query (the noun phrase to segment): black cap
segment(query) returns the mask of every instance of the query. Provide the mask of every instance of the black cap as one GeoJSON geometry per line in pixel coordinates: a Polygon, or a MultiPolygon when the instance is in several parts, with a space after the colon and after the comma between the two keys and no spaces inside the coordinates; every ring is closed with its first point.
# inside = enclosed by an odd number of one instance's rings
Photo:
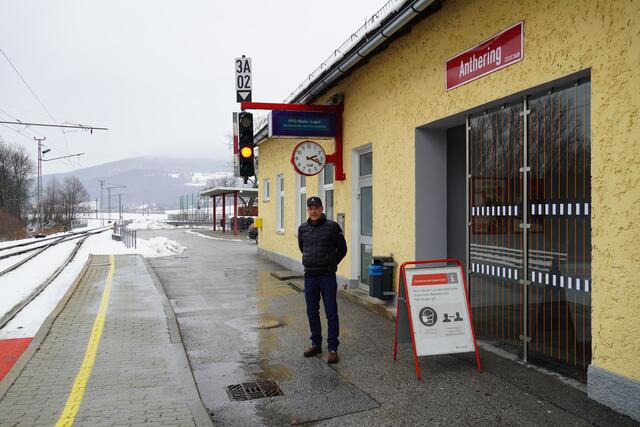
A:
{"type": "Polygon", "coordinates": [[[316,205],[319,207],[322,207],[322,202],[320,198],[316,196],[314,196],[307,199],[307,206],[316,205]]]}

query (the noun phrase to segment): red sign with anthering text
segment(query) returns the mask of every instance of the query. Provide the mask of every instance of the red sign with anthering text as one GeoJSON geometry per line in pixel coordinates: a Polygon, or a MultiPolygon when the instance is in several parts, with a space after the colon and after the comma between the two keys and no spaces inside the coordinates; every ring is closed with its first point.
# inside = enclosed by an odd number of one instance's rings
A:
{"type": "Polygon", "coordinates": [[[513,26],[499,33],[485,41],[461,53],[446,61],[445,66],[445,84],[446,90],[450,90],[522,60],[524,55],[523,20],[513,26]]]}

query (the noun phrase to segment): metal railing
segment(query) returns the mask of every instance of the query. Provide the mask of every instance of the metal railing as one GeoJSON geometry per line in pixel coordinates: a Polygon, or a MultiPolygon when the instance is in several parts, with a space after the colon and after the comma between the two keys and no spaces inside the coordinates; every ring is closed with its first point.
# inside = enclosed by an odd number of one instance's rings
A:
{"type": "Polygon", "coordinates": [[[213,217],[212,213],[183,212],[184,213],[172,214],[168,214],[167,219],[169,221],[180,221],[201,222],[206,222],[210,223],[213,221],[213,217]]]}
{"type": "Polygon", "coordinates": [[[113,223],[113,232],[112,236],[115,240],[119,240],[124,243],[127,248],[137,248],[137,231],[135,230],[128,229],[127,226],[130,221],[122,223],[113,223]]]}

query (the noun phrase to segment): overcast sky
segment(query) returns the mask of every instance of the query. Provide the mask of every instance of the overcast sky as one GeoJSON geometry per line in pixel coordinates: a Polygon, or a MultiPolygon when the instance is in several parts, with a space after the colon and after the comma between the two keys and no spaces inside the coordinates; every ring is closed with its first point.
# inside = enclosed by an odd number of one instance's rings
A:
{"type": "Polygon", "coordinates": [[[5,58],[0,55],[0,119],[39,122],[69,122],[110,128],[108,132],[75,132],[63,134],[56,129],[11,127],[23,131],[23,135],[0,125],[0,136],[7,142],[25,146],[35,159],[36,147],[32,136],[46,137],[51,157],[80,152],[87,153],[77,160],[46,162],[45,173],[62,172],[134,156],[155,156],[204,157],[232,160],[225,137],[231,133],[231,113],[237,110],[234,82],[234,59],[244,54],[253,59],[253,101],[281,102],[336,48],[374,12],[384,4],[385,0],[325,0],[321,1],[277,0],[268,1],[164,0],[0,0],[0,47],[14,64],[50,113],[51,118],[25,86],[5,58]]]}

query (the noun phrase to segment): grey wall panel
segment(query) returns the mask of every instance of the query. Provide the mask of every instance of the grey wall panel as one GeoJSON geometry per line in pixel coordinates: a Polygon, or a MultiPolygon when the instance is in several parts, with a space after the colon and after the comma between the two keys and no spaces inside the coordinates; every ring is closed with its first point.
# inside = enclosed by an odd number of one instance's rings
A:
{"type": "Polygon", "coordinates": [[[447,154],[446,131],[441,129],[416,129],[415,163],[416,189],[416,259],[434,259],[446,257],[447,253],[447,154]]]}
{"type": "Polygon", "coordinates": [[[446,134],[447,156],[447,256],[450,258],[456,258],[460,260],[466,265],[466,217],[465,213],[466,207],[466,184],[465,180],[466,168],[465,158],[466,156],[466,144],[465,125],[448,129],[446,134]]]}

